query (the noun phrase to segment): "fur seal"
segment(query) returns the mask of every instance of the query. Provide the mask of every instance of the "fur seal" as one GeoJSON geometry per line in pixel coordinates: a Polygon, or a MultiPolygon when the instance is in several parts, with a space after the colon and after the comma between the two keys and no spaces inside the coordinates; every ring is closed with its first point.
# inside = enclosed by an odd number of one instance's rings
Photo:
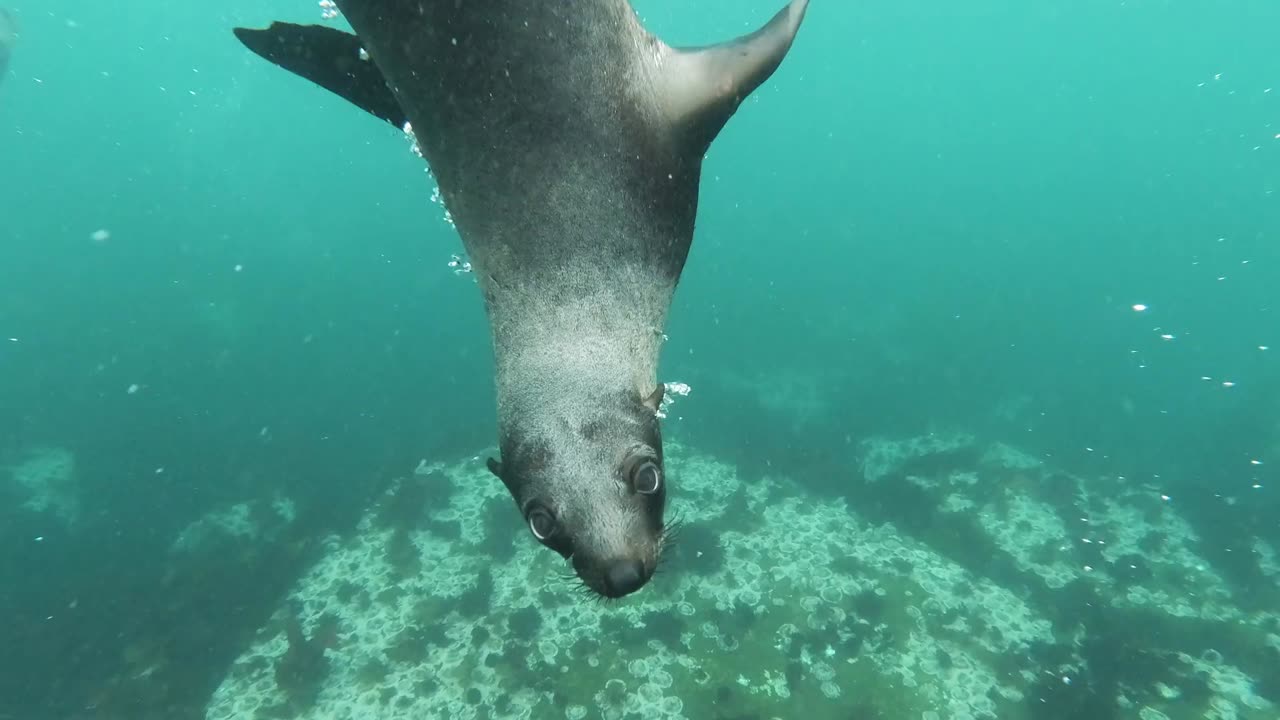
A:
{"type": "Polygon", "coordinates": [[[0,82],[5,77],[12,48],[16,43],[18,34],[16,21],[10,12],[0,7],[0,82]]]}
{"type": "Polygon", "coordinates": [[[627,0],[335,0],[356,35],[327,27],[273,23],[267,30],[234,29],[241,42],[256,53],[416,136],[473,265],[486,305],[495,350],[500,462],[490,458],[488,467],[507,487],[536,539],[569,560],[586,588],[615,599],[637,590],[651,578],[669,531],[664,519],[666,477],[657,413],[664,394],[656,370],[666,316],[692,240],[703,155],[742,100],[774,72],[791,46],[809,1],[793,0],[758,31],[723,44],[694,49],[672,49],[643,28],[627,0]]]}

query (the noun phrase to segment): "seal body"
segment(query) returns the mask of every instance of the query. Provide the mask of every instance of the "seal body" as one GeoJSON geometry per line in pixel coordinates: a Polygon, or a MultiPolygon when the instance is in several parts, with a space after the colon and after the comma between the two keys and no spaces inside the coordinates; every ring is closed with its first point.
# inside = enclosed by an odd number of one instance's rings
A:
{"type": "Polygon", "coordinates": [[[656,370],[667,312],[692,241],[702,158],[711,140],[746,95],[772,73],[789,47],[808,3],[795,0],[757,34],[700,50],[674,50],[644,30],[626,0],[337,0],[356,38],[331,30],[277,24],[267,31],[236,31],[252,50],[354,101],[375,115],[412,128],[472,261],[486,304],[494,344],[501,461],[490,460],[490,469],[506,484],[536,538],[570,560],[583,583],[602,596],[617,597],[636,590],[653,574],[663,543],[666,482],[657,412],[663,394],[656,370]]]}

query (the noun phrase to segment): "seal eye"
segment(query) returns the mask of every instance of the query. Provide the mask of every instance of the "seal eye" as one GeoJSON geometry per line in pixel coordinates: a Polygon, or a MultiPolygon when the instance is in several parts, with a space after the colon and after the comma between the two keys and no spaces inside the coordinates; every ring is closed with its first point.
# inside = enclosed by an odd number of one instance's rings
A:
{"type": "Polygon", "coordinates": [[[641,494],[650,495],[656,494],[662,487],[662,471],[653,460],[646,460],[637,466],[632,475],[632,483],[635,490],[641,494]]]}
{"type": "Polygon", "coordinates": [[[545,541],[552,537],[556,530],[557,524],[554,517],[550,511],[540,506],[534,506],[528,513],[527,518],[531,531],[538,540],[545,541]]]}

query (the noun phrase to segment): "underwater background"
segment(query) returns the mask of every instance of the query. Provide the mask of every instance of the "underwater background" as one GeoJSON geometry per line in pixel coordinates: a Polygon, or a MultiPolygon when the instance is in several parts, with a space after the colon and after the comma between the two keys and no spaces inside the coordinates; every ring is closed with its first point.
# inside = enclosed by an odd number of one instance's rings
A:
{"type": "MultiPolygon", "coordinates": [[[[792,53],[713,144],[704,169],[698,231],[671,315],[659,379],[691,386],[666,412],[671,507],[687,524],[662,573],[637,595],[606,606],[581,600],[553,555],[535,547],[502,486],[483,469],[496,436],[488,328],[475,282],[448,265],[462,247],[405,135],[250,54],[230,30],[282,20],[343,25],[307,0],[202,3],[6,0],[19,28],[0,99],[0,719],[409,718],[1274,718],[1280,715],[1280,247],[1280,56],[1274,51],[1280,6],[1263,0],[900,3],[814,1],[792,53]]],[[[711,43],[754,30],[781,4],[764,0],[636,1],[647,27],[675,46],[711,43]]]]}

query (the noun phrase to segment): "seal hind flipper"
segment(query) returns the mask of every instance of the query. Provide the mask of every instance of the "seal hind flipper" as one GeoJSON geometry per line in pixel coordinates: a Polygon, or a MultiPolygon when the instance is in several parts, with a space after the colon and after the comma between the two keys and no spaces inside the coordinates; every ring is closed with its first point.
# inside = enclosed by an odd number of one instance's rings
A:
{"type": "Polygon", "coordinates": [[[269,61],[334,93],[371,114],[401,129],[407,124],[407,117],[376,65],[362,55],[362,44],[355,35],[324,26],[273,22],[266,30],[234,28],[235,35],[250,50],[269,61]]]}
{"type": "Polygon", "coordinates": [[[790,48],[806,12],[809,0],[792,0],[789,4],[777,13],[765,26],[754,32],[724,43],[700,48],[671,48],[662,83],[662,101],[668,120],[685,133],[694,153],[702,154],[748,95],[766,81],[777,69],[790,48]]]}

